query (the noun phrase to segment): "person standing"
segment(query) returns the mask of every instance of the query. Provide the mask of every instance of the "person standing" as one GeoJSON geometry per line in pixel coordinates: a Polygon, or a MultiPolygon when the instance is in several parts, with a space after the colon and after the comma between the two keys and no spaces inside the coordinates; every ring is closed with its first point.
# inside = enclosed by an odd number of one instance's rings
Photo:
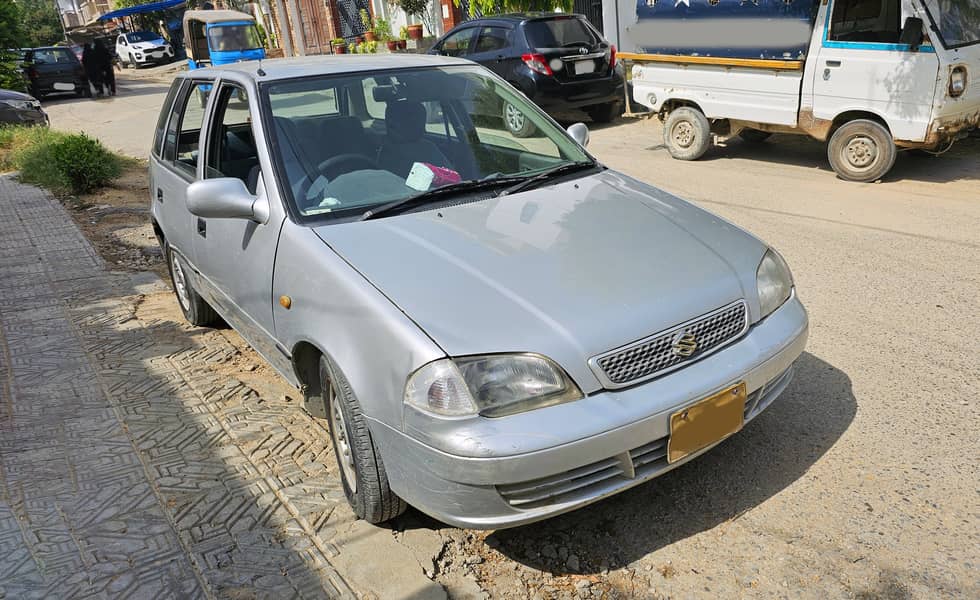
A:
{"type": "Polygon", "coordinates": [[[101,71],[100,75],[100,80],[107,96],[116,96],[116,90],[115,77],[113,67],[113,55],[107,48],[104,40],[97,40],[95,44],[95,51],[98,58],[97,63],[101,71]]]}
{"type": "Polygon", "coordinates": [[[96,97],[101,97],[103,93],[102,79],[103,71],[99,63],[99,58],[92,42],[87,42],[83,50],[82,59],[83,67],[90,84],[95,88],[96,97]]]}

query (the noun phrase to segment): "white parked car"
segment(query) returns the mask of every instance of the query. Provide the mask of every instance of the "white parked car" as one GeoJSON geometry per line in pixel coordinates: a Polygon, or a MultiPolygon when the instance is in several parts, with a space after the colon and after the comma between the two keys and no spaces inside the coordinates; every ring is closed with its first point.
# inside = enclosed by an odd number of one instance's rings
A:
{"type": "Polygon", "coordinates": [[[120,61],[125,65],[135,67],[147,64],[171,62],[175,54],[172,45],[156,33],[149,31],[139,31],[120,34],[117,38],[116,45],[116,53],[120,61]]]}

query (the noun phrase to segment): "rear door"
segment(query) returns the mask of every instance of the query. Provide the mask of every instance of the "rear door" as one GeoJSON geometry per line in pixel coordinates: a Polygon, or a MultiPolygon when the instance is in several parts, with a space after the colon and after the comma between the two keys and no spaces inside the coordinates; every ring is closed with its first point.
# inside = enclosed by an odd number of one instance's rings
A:
{"type": "Polygon", "coordinates": [[[855,110],[872,112],[885,119],[895,139],[922,141],[925,137],[931,117],[939,64],[933,45],[926,43],[915,50],[898,42],[905,16],[914,16],[901,0],[833,0],[824,23],[819,56],[812,74],[813,88],[812,106],[815,118],[830,120],[845,112],[855,110]]]}
{"type": "Polygon", "coordinates": [[[505,79],[512,80],[511,75],[515,67],[522,63],[520,53],[514,47],[512,38],[513,34],[513,28],[494,25],[484,25],[475,29],[474,42],[467,58],[487,67],[505,79]]]}
{"type": "Polygon", "coordinates": [[[555,79],[561,82],[576,82],[607,77],[610,75],[610,58],[611,47],[593,27],[583,17],[572,15],[535,19],[524,22],[523,29],[528,45],[535,53],[543,55],[554,74],[555,79]]]}

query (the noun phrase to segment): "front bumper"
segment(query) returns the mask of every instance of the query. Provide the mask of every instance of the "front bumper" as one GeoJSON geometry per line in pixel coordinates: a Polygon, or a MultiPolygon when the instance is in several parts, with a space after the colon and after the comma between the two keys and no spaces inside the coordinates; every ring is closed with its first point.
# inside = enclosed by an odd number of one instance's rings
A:
{"type": "Polygon", "coordinates": [[[157,51],[141,53],[140,57],[134,57],[134,60],[138,63],[146,64],[168,62],[174,58],[174,53],[172,49],[168,49],[164,51],[157,51]]]}
{"type": "MultiPolygon", "coordinates": [[[[808,333],[808,319],[804,308],[795,295],[781,307],[751,328],[739,341],[702,360],[660,378],[623,390],[599,392],[576,402],[534,411],[551,429],[540,434],[549,437],[565,429],[562,424],[568,414],[591,415],[596,427],[593,434],[571,439],[540,450],[490,457],[460,456],[423,443],[374,419],[370,431],[379,445],[393,491],[415,507],[444,522],[459,527],[490,529],[518,526],[579,508],[654,478],[706,452],[710,447],[669,465],[664,457],[671,413],[736,382],[745,381],[748,393],[745,414],[746,423],[760,413],[785,389],[792,376],[792,363],[803,353],[808,333]],[[609,429],[610,414],[626,421],[609,429]]],[[[506,436],[506,417],[499,420],[500,437],[506,436]]],[[[460,445],[473,444],[474,440],[460,439],[460,445]]]]}

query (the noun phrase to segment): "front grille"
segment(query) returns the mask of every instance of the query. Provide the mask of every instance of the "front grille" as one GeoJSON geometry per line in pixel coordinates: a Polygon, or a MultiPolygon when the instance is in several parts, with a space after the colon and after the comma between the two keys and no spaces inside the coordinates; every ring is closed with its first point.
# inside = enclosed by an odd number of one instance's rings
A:
{"type": "Polygon", "coordinates": [[[606,387],[621,387],[651,378],[700,359],[741,336],[748,327],[748,316],[745,302],[740,300],[705,315],[594,358],[589,363],[606,387]],[[698,347],[694,353],[686,357],[674,351],[674,339],[681,333],[693,334],[698,347]]]}

